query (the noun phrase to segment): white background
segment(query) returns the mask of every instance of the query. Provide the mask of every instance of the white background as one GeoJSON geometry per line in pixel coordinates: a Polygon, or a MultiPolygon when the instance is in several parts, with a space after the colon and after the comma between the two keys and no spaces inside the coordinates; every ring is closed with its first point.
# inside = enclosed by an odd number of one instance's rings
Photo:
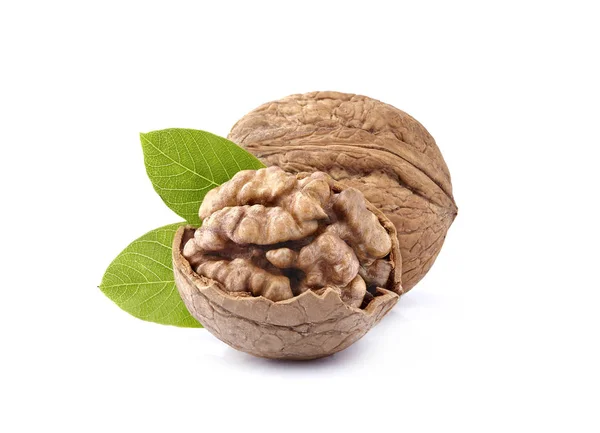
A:
{"type": "Polygon", "coordinates": [[[330,431],[485,432],[600,431],[599,305],[598,159],[600,106],[599,27],[596,1],[443,2],[322,2],[79,2],[5,1],[0,6],[0,94],[2,275],[0,307],[0,432],[330,431]],[[330,358],[308,363],[269,362],[234,351],[203,330],[166,327],[137,320],[120,310],[97,289],[106,265],[132,240],[150,229],[179,220],[154,192],[145,173],[138,133],[169,127],[199,128],[225,136],[236,120],[259,104],[291,94],[317,90],[336,90],[368,95],[404,109],[423,123],[437,140],[451,171],[459,213],[432,272],[374,329],[353,347],[330,358]]]}

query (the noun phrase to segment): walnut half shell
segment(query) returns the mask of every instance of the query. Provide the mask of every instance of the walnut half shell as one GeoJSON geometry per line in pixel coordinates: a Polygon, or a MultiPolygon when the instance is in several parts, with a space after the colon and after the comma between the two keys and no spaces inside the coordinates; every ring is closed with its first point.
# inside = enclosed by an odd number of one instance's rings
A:
{"type": "Polygon", "coordinates": [[[319,171],[326,172],[338,181],[361,191],[369,201],[379,208],[396,225],[403,262],[403,289],[407,292],[427,273],[441,249],[447,232],[458,211],[453,196],[450,174],[435,140],[417,120],[395,107],[365,96],[335,92],[313,92],[293,95],[267,103],[248,113],[233,126],[228,138],[251,152],[268,166],[278,166],[291,173],[319,171]]]}
{"type": "Polygon", "coordinates": [[[401,260],[394,225],[355,189],[342,186],[323,173],[292,175],[276,167],[254,171],[241,171],[231,180],[207,194],[199,213],[204,220],[201,228],[181,227],[176,233],[173,245],[173,260],[176,285],[188,310],[207,330],[232,347],[260,357],[288,359],[312,359],[327,356],[344,349],[360,338],[394,306],[401,291],[401,260]]]}

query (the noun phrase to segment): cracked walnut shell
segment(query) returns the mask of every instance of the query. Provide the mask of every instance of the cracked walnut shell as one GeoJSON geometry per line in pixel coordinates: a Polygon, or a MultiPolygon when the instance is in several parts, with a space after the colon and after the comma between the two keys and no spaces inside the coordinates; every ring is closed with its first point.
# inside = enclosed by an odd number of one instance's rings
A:
{"type": "Polygon", "coordinates": [[[200,228],[182,227],[176,233],[173,246],[174,275],[177,287],[190,313],[218,338],[235,348],[261,357],[292,359],[311,359],[326,356],[344,349],[360,338],[392,308],[401,292],[401,260],[393,224],[355,189],[342,186],[324,173],[288,174],[276,166],[254,171],[240,171],[231,180],[207,193],[198,213],[204,221],[200,228]]]}
{"type": "Polygon", "coordinates": [[[403,290],[408,291],[428,272],[442,247],[446,234],[457,213],[448,168],[433,138],[417,120],[392,106],[364,96],[334,92],[315,92],[294,95],[262,105],[246,115],[233,126],[228,138],[251,152],[268,166],[276,165],[291,173],[320,171],[328,173],[336,180],[359,190],[393,222],[396,227],[403,263],[403,290]]]}

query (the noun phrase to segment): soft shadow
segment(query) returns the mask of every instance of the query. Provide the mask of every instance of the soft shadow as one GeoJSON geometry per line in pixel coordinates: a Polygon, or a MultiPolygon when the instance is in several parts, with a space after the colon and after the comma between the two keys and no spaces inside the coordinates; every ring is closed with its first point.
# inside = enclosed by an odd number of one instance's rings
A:
{"type": "Polygon", "coordinates": [[[296,360],[283,360],[259,358],[231,348],[223,354],[226,361],[236,364],[242,364],[253,369],[259,369],[275,371],[301,371],[305,370],[316,371],[326,371],[336,369],[343,365],[353,364],[362,362],[363,354],[361,348],[364,339],[361,339],[350,347],[342,351],[327,357],[306,361],[296,360]]]}

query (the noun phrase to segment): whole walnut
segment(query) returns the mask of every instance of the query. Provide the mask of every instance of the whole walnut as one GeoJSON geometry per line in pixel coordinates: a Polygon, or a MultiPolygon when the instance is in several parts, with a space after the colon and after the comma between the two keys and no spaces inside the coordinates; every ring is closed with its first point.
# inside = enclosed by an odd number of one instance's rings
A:
{"type": "Polygon", "coordinates": [[[407,292],[428,272],[442,247],[447,231],[457,214],[449,171],[433,138],[422,125],[409,115],[387,104],[364,96],[334,92],[315,92],[306,94],[292,95],[277,101],[267,103],[250,112],[235,124],[228,138],[245,148],[269,166],[276,165],[291,173],[319,171],[326,172],[336,180],[361,191],[369,201],[379,208],[396,226],[403,263],[403,289],[407,292]]]}
{"type": "Polygon", "coordinates": [[[198,213],[203,222],[201,228],[181,227],[176,234],[173,246],[173,260],[176,285],[190,313],[218,338],[235,348],[261,357],[295,359],[311,359],[329,355],[347,347],[360,338],[392,308],[401,292],[401,260],[394,225],[356,189],[343,186],[322,172],[290,174],[277,167],[238,172],[230,181],[208,192],[198,213]]]}

